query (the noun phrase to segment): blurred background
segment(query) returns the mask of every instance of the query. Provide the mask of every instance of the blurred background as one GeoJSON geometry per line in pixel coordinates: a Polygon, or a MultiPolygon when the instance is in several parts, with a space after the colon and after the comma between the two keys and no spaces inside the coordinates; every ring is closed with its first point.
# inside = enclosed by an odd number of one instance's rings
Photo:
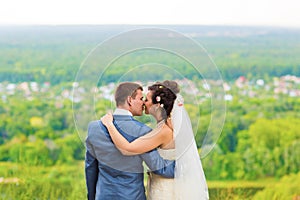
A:
{"type": "MultiPolygon", "coordinates": [[[[210,88],[216,86],[225,92],[220,100],[226,102],[226,119],[220,136],[211,151],[201,158],[208,183],[211,199],[299,199],[300,164],[300,17],[296,12],[297,2],[289,0],[284,2],[254,1],[243,4],[233,0],[223,3],[213,1],[209,3],[190,1],[184,3],[173,1],[147,3],[143,5],[138,1],[126,2],[97,3],[93,1],[79,2],[47,2],[43,4],[33,0],[24,2],[13,1],[4,3],[1,7],[0,30],[0,199],[86,199],[86,191],[84,173],[84,138],[91,113],[94,121],[98,119],[109,109],[113,109],[113,93],[117,83],[123,80],[137,81],[146,86],[153,82],[168,79],[176,80],[179,84],[185,100],[185,106],[192,120],[196,140],[200,155],[212,114],[216,111],[212,109],[210,88]],[[120,58],[106,69],[97,83],[90,84],[78,83],[76,78],[84,60],[95,47],[112,37],[130,29],[153,27],[174,30],[201,44],[219,70],[222,80],[206,79],[185,60],[162,51],[145,51],[134,52],[120,58]],[[81,121],[81,126],[75,123],[74,116],[81,121]],[[89,103],[93,95],[93,104],[89,103]]],[[[150,117],[145,116],[137,118],[152,127],[153,122],[150,117]]],[[[102,72],[106,67],[94,65],[102,72]]]]}

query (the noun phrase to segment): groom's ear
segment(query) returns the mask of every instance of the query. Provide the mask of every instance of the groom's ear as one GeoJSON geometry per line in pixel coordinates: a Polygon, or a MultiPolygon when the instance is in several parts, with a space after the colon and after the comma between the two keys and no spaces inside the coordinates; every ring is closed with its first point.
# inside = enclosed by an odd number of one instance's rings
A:
{"type": "Polygon", "coordinates": [[[130,107],[131,105],[131,97],[129,95],[127,98],[127,102],[130,107]]]}

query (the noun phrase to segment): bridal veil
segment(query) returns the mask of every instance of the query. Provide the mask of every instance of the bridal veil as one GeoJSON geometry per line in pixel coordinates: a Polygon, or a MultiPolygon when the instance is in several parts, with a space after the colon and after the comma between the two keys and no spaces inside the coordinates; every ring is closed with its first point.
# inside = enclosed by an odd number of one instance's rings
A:
{"type": "Polygon", "coordinates": [[[183,102],[183,97],[179,94],[177,94],[177,98],[174,104],[171,116],[174,132],[176,155],[175,178],[175,193],[176,199],[183,200],[189,199],[190,200],[204,200],[209,199],[208,190],[204,173],[194,137],[193,131],[190,119],[188,114],[184,107],[183,102]]]}

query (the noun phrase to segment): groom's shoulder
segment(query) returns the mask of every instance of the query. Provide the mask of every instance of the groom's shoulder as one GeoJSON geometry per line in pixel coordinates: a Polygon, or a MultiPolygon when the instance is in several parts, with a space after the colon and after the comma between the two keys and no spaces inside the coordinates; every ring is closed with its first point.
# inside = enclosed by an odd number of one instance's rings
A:
{"type": "Polygon", "coordinates": [[[132,123],[133,123],[138,126],[142,126],[140,127],[147,126],[145,124],[133,118],[132,119],[132,123]]]}
{"type": "Polygon", "coordinates": [[[90,132],[92,130],[99,130],[103,128],[103,125],[100,120],[97,120],[89,122],[88,127],[88,131],[90,132]]]}
{"type": "Polygon", "coordinates": [[[147,132],[151,131],[151,128],[146,125],[143,123],[135,119],[134,120],[133,118],[132,123],[134,123],[134,125],[138,128],[143,130],[147,132]]]}
{"type": "Polygon", "coordinates": [[[97,120],[94,120],[96,121],[91,121],[89,122],[88,127],[99,127],[100,123],[99,122],[101,121],[97,120]]]}
{"type": "Polygon", "coordinates": [[[119,127],[129,127],[134,130],[139,131],[148,132],[152,129],[143,123],[135,119],[134,117],[125,115],[114,115],[114,119],[116,123],[119,127]]]}
{"type": "Polygon", "coordinates": [[[102,138],[103,133],[108,131],[107,130],[105,126],[104,126],[100,120],[95,120],[97,121],[90,121],[88,125],[87,137],[91,138],[95,137],[99,137],[101,136],[102,138]]]}

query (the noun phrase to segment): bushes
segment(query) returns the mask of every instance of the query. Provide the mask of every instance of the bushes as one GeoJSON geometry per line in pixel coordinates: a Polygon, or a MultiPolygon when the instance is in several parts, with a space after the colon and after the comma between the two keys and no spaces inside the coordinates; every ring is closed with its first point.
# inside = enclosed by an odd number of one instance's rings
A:
{"type": "Polygon", "coordinates": [[[275,199],[278,200],[284,200],[299,199],[300,197],[300,190],[299,186],[300,180],[300,172],[297,174],[293,174],[284,176],[279,182],[274,185],[271,185],[267,187],[262,191],[258,192],[254,197],[253,199],[256,200],[275,199]]]}

